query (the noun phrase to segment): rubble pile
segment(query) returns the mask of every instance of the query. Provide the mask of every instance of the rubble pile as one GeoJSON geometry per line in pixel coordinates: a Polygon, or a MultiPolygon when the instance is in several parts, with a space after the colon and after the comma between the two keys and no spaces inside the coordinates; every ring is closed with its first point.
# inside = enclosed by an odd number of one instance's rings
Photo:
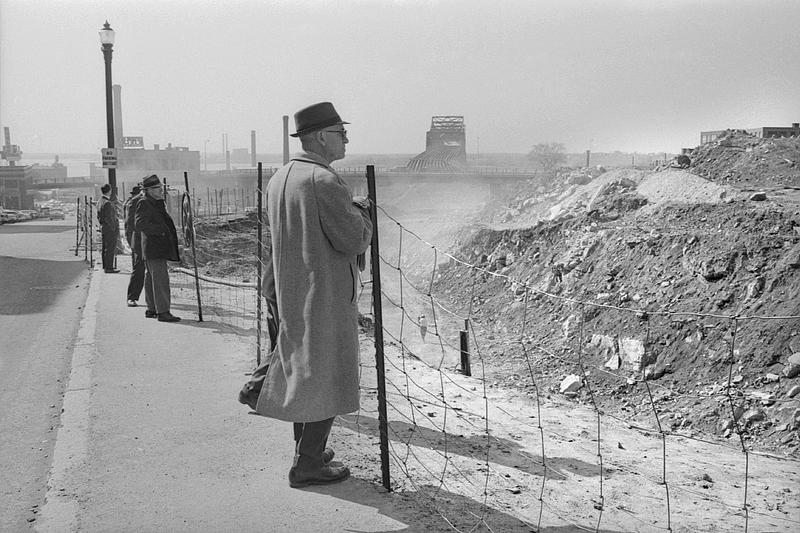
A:
{"type": "MultiPolygon", "coordinates": [[[[528,368],[533,368],[537,385],[553,395],[595,404],[601,410],[654,426],[653,410],[644,383],[650,384],[660,423],[669,432],[734,439],[741,430],[749,448],[800,455],[800,319],[768,319],[763,317],[800,317],[800,194],[775,201],[771,192],[758,199],[741,188],[777,182],[759,173],[761,168],[785,169],[781,140],[747,137],[752,157],[729,160],[736,167],[726,171],[720,157],[729,148],[715,144],[697,148],[699,170],[738,179],[709,181],[686,170],[669,169],[662,172],[611,170],[581,184],[557,181],[550,190],[516,190],[507,209],[493,204],[484,215],[488,223],[463,229],[454,241],[460,244],[452,253],[487,270],[475,280],[474,271],[454,263],[441,269],[435,288],[476,313],[475,320],[489,334],[481,354],[498,384],[534,391],[528,368]]],[[[785,172],[780,179],[795,179],[785,172]]]]}
{"type": "Polygon", "coordinates": [[[800,186],[800,137],[762,139],[741,131],[730,130],[718,139],[695,148],[690,155],[693,171],[698,175],[716,183],[737,184],[744,187],[758,188],[763,187],[800,186]]]}
{"type": "MultiPolygon", "coordinates": [[[[196,218],[194,222],[195,230],[195,251],[200,272],[206,275],[217,278],[226,278],[241,282],[255,282],[254,274],[257,270],[257,214],[249,214],[229,220],[220,217],[196,218]]],[[[184,265],[189,268],[193,266],[191,248],[183,245],[184,239],[179,239],[181,243],[181,255],[184,265]]],[[[264,244],[262,260],[268,260],[270,237],[268,227],[264,226],[262,237],[264,244]]]]}

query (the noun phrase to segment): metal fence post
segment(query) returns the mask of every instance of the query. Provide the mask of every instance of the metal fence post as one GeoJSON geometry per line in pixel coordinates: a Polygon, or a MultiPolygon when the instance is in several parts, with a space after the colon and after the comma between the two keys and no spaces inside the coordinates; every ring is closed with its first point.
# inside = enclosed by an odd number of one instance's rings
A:
{"type": "Polygon", "coordinates": [[[382,482],[385,489],[391,492],[389,462],[388,437],[388,425],[385,378],[384,347],[382,317],[382,301],[380,277],[380,264],[375,177],[374,172],[374,165],[367,165],[366,174],[370,204],[370,216],[373,228],[371,247],[372,293],[374,320],[374,336],[378,393],[378,405],[382,482]]]}
{"type": "Polygon", "coordinates": [[[93,206],[94,202],[93,198],[89,198],[87,208],[88,231],[89,257],[89,261],[90,269],[93,269],[94,265],[93,252],[94,241],[93,230],[94,214],[94,210],[93,206]]]}
{"type": "Polygon", "coordinates": [[[262,191],[263,183],[262,162],[258,162],[257,173],[257,188],[258,192],[257,207],[257,277],[256,281],[257,299],[257,366],[261,366],[261,352],[262,320],[263,315],[262,306],[262,265],[263,247],[262,236],[263,232],[262,191]]]}
{"type": "Polygon", "coordinates": [[[89,238],[88,229],[88,221],[87,210],[88,196],[85,195],[83,201],[82,223],[84,235],[84,261],[88,261],[88,242],[89,238]]]}
{"type": "Polygon", "coordinates": [[[75,256],[78,256],[78,251],[80,240],[80,227],[81,217],[80,200],[79,196],[76,200],[76,237],[75,256]]]}
{"type": "Polygon", "coordinates": [[[469,348],[469,319],[465,319],[464,330],[460,332],[460,344],[461,366],[461,372],[467,376],[471,376],[471,368],[469,348]]]}
{"type": "MultiPolygon", "coordinates": [[[[203,322],[202,308],[200,287],[199,280],[200,282],[196,257],[194,220],[192,206],[192,200],[189,195],[188,172],[184,172],[184,179],[187,201],[182,203],[182,222],[189,227],[191,238],[189,239],[192,252],[195,282],[196,294],[198,309],[198,321],[203,322]],[[188,215],[183,212],[184,209],[188,209],[188,215]]],[[[184,233],[186,236],[186,230],[184,227],[184,233]]]]}

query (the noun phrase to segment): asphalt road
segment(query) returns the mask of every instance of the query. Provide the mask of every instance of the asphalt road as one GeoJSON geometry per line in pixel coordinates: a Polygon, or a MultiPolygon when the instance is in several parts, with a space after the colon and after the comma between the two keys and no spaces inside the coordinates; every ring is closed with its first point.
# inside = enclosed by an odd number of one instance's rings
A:
{"type": "Polygon", "coordinates": [[[68,216],[66,220],[39,220],[13,224],[0,225],[0,531],[32,531],[30,522],[43,503],[54,444],[58,427],[66,378],[69,372],[74,340],[88,288],[89,270],[81,252],[77,258],[69,248],[75,246],[75,218],[68,216]]]}

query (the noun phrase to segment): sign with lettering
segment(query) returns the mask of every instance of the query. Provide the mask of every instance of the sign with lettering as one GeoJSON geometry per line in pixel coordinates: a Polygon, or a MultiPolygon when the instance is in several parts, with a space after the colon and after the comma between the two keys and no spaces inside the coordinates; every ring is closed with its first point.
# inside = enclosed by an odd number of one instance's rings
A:
{"type": "Polygon", "coordinates": [[[123,148],[129,149],[130,148],[144,148],[143,137],[139,136],[126,136],[122,138],[123,148]]]}
{"type": "Polygon", "coordinates": [[[102,164],[103,168],[117,168],[117,152],[115,148],[101,148],[102,160],[102,164]]]}

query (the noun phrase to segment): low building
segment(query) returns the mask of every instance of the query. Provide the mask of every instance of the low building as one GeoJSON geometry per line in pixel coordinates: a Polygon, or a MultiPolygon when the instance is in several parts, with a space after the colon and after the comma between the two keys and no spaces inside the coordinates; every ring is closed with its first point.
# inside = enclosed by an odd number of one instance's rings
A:
{"type": "MultiPolygon", "coordinates": [[[[765,127],[753,128],[741,130],[749,134],[762,138],[790,137],[800,135],[800,123],[792,123],[791,127],[765,127]]],[[[701,132],[701,138],[700,143],[704,144],[715,140],[732,129],[723,130],[705,131],[701,132]]]]}
{"type": "Polygon", "coordinates": [[[7,209],[20,210],[34,209],[33,195],[29,193],[29,186],[32,182],[34,174],[33,167],[29,166],[18,166],[0,166],[0,207],[7,209]]]}
{"type": "Polygon", "coordinates": [[[183,172],[196,173],[200,172],[200,152],[183,147],[175,147],[170,143],[164,150],[157,144],[151,149],[118,149],[117,154],[117,182],[136,182],[149,174],[158,174],[160,177],[183,183],[183,172]]]}

